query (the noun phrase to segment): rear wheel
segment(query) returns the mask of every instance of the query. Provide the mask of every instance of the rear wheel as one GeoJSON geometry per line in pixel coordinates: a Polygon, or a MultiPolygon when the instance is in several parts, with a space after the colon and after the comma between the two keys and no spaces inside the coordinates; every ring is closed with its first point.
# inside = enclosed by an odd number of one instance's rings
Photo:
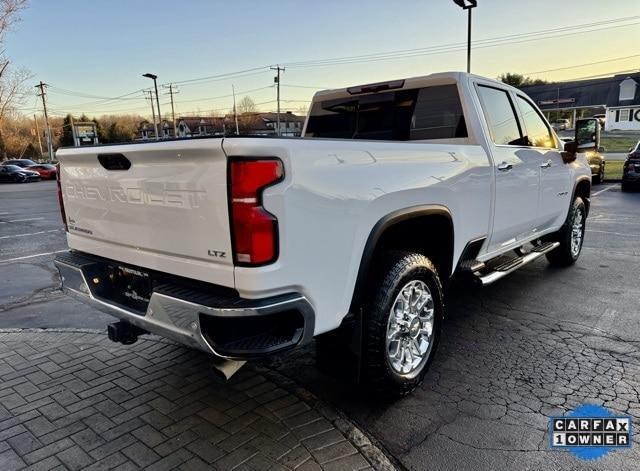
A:
{"type": "Polygon", "coordinates": [[[577,196],[570,209],[566,220],[561,229],[552,236],[550,240],[560,242],[560,246],[545,255],[552,266],[570,266],[576,262],[581,252],[584,237],[586,217],[586,207],[583,200],[577,196]]]}
{"type": "Polygon", "coordinates": [[[369,290],[371,301],[365,309],[366,335],[364,344],[361,369],[365,383],[379,393],[395,395],[406,395],[415,389],[422,381],[433,358],[439,338],[443,311],[443,296],[441,284],[436,269],[430,260],[422,254],[408,252],[395,251],[386,253],[369,290]]]}

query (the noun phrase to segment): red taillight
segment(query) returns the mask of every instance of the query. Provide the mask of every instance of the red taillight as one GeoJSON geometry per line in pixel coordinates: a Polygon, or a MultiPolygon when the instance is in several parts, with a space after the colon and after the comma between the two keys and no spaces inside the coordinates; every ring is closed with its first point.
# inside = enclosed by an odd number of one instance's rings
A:
{"type": "Polygon", "coordinates": [[[266,211],[262,205],[262,191],[267,187],[282,180],[283,176],[283,166],[281,160],[268,158],[252,160],[231,160],[229,169],[231,222],[234,253],[234,262],[239,265],[252,266],[263,265],[272,262],[277,258],[278,248],[278,227],[276,217],[266,211]]]}
{"type": "Polygon", "coordinates": [[[68,231],[68,229],[65,211],[61,186],[60,165],[59,162],[56,166],[56,172],[57,191],[61,215],[65,230],[68,231]]]}

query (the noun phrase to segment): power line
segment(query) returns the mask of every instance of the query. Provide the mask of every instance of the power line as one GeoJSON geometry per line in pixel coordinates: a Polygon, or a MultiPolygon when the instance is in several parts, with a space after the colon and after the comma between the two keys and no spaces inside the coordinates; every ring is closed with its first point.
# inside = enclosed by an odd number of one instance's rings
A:
{"type": "Polygon", "coordinates": [[[605,63],[618,61],[638,57],[640,57],[640,54],[635,54],[633,55],[598,61],[582,64],[562,67],[533,72],[525,72],[524,75],[535,75],[550,72],[562,70],[566,70],[570,69],[577,68],[605,63]]]}
{"type": "MultiPolygon", "coordinates": [[[[640,19],[639,15],[594,23],[577,25],[506,36],[500,36],[483,40],[476,40],[472,49],[480,49],[505,45],[510,45],[546,39],[551,39],[578,34],[582,34],[609,29],[632,26],[640,23],[636,22],[622,25],[605,26],[611,23],[640,19]],[[606,27],[584,30],[590,26],[604,26],[606,27]],[[526,38],[518,41],[510,41],[519,38],[526,38]]],[[[455,52],[466,48],[465,43],[450,43],[441,45],[422,48],[408,49],[368,54],[357,56],[349,56],[336,58],[285,63],[288,67],[297,68],[318,67],[379,61],[408,58],[421,56],[455,52]]]]}

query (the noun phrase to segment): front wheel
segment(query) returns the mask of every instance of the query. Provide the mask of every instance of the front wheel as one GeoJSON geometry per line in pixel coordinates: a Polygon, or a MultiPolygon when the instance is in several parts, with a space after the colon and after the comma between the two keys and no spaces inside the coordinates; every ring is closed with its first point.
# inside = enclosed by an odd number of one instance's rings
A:
{"type": "Polygon", "coordinates": [[[361,369],[365,383],[379,393],[395,395],[407,395],[421,383],[433,358],[439,338],[443,312],[443,297],[442,288],[436,269],[430,260],[422,254],[409,252],[393,251],[385,254],[378,267],[377,273],[369,289],[371,300],[364,312],[366,327],[361,369]]]}
{"type": "Polygon", "coordinates": [[[596,184],[600,184],[605,181],[604,180],[604,164],[601,164],[599,168],[598,174],[592,177],[593,183],[596,184]]]}
{"type": "Polygon", "coordinates": [[[559,231],[554,234],[549,240],[560,242],[560,246],[545,255],[552,266],[566,267],[575,263],[579,257],[582,247],[584,237],[586,217],[586,207],[583,200],[579,197],[576,197],[570,209],[565,222],[559,231]]]}

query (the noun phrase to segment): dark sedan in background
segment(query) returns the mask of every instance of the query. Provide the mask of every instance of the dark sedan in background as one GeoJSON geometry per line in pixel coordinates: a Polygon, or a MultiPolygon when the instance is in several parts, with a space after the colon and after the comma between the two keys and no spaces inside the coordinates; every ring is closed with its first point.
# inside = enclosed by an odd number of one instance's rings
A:
{"type": "Polygon", "coordinates": [[[38,164],[34,161],[29,159],[10,159],[12,160],[8,160],[1,162],[1,165],[5,166],[6,165],[12,165],[24,168],[38,164]]]}
{"type": "Polygon", "coordinates": [[[16,165],[8,165],[0,165],[0,182],[25,183],[27,182],[38,181],[40,180],[40,173],[23,168],[16,165]]]}
{"type": "Polygon", "coordinates": [[[622,191],[628,191],[635,187],[636,189],[640,188],[640,140],[634,147],[630,149],[627,158],[624,163],[623,168],[622,185],[621,183],[622,191]]]}

